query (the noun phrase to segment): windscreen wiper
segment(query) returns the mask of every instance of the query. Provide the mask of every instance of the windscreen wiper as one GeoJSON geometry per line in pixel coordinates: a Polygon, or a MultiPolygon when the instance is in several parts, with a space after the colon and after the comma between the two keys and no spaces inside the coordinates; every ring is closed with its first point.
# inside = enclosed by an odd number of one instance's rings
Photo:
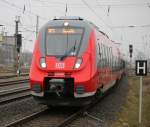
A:
{"type": "Polygon", "coordinates": [[[69,55],[72,51],[75,52],[76,48],[76,39],[75,41],[75,45],[74,43],[73,47],[71,47],[71,49],[65,53],[65,54],[61,56],[60,60],[62,60],[69,55]]]}

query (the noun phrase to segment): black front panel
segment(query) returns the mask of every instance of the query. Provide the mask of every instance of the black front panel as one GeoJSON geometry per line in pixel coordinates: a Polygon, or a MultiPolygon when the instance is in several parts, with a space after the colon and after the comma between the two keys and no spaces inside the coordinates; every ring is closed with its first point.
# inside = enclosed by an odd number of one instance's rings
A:
{"type": "Polygon", "coordinates": [[[45,78],[45,96],[49,96],[50,98],[54,97],[52,98],[62,98],[66,97],[64,98],[68,97],[66,98],[74,97],[74,82],[73,78],[63,78],[65,79],[61,78],[63,79],[57,78],[51,78],[47,77],[49,78],[45,78]]]}

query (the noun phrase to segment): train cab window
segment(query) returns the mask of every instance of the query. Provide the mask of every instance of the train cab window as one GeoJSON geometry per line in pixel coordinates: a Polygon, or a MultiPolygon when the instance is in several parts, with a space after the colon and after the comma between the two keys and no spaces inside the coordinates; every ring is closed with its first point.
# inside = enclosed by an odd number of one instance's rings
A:
{"type": "Polygon", "coordinates": [[[67,56],[73,55],[77,55],[77,53],[80,47],[80,44],[82,40],[83,33],[83,29],[81,28],[49,28],[47,29],[46,40],[46,54],[48,55],[61,56],[65,54],[69,55],[67,56]]]}

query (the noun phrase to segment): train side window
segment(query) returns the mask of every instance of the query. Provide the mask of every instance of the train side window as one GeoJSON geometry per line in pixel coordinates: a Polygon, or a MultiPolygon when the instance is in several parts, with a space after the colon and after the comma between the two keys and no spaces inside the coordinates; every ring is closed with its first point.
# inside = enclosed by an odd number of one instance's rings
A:
{"type": "Polygon", "coordinates": [[[112,56],[112,70],[114,70],[114,56],[112,56]]]}
{"type": "Polygon", "coordinates": [[[110,47],[108,47],[108,65],[110,68],[110,49],[109,51],[110,47]]]}
{"type": "Polygon", "coordinates": [[[105,65],[105,46],[102,44],[101,48],[102,46],[102,58],[101,59],[102,63],[102,67],[106,66],[105,65]]]}
{"type": "Polygon", "coordinates": [[[103,67],[103,63],[102,56],[103,52],[102,54],[102,47],[101,43],[97,43],[97,53],[98,65],[99,67],[103,67]]]}
{"type": "Polygon", "coordinates": [[[102,64],[102,68],[104,65],[104,46],[105,45],[101,44],[102,55],[101,59],[102,63],[101,61],[102,64]]]}
{"type": "Polygon", "coordinates": [[[120,59],[120,69],[124,68],[122,66],[122,59],[120,59]]]}
{"type": "Polygon", "coordinates": [[[115,57],[115,72],[117,69],[117,57],[115,57]]]}
{"type": "Polygon", "coordinates": [[[99,43],[99,48],[101,55],[100,54],[100,59],[102,59],[102,53],[103,55],[102,49],[102,45],[103,44],[99,43]]]}
{"type": "Polygon", "coordinates": [[[109,47],[107,47],[107,55],[108,59],[107,57],[108,61],[107,59],[108,63],[108,66],[111,66],[109,65],[110,63],[110,59],[109,61],[110,56],[109,51],[109,47]]]}
{"type": "Polygon", "coordinates": [[[117,57],[117,70],[119,70],[119,65],[120,67],[119,63],[119,59],[117,57]]]}
{"type": "Polygon", "coordinates": [[[102,60],[104,57],[104,48],[103,44],[101,44],[102,56],[102,60]]]}
{"type": "Polygon", "coordinates": [[[108,50],[109,52],[109,67],[111,67],[111,57],[110,48],[110,46],[108,50]]]}
{"type": "Polygon", "coordinates": [[[118,68],[120,71],[121,65],[121,60],[119,58],[118,63],[118,68]]]}
{"type": "Polygon", "coordinates": [[[120,69],[123,69],[123,62],[121,58],[120,64],[121,63],[120,65],[120,69]]]}
{"type": "Polygon", "coordinates": [[[116,58],[116,68],[117,72],[119,68],[119,60],[117,56],[116,58]]]}
{"type": "Polygon", "coordinates": [[[115,57],[115,70],[117,70],[117,57],[115,57]]]}
{"type": "Polygon", "coordinates": [[[116,70],[116,56],[114,56],[114,70],[116,70]]]}
{"type": "Polygon", "coordinates": [[[104,58],[104,62],[105,60],[104,65],[107,66],[107,52],[105,44],[104,47],[104,55],[105,53],[104,58]]]}
{"type": "Polygon", "coordinates": [[[103,59],[102,57],[103,61],[105,57],[105,52],[104,45],[102,45],[103,51],[103,59]]]}
{"type": "Polygon", "coordinates": [[[109,56],[108,51],[108,47],[106,47],[106,58],[107,66],[109,66],[109,56]]]}
{"type": "Polygon", "coordinates": [[[118,58],[116,56],[116,70],[118,70],[118,58]]]}
{"type": "Polygon", "coordinates": [[[103,49],[103,44],[101,42],[100,46],[101,54],[101,61],[103,58],[103,54],[104,56],[103,49]]]}
{"type": "Polygon", "coordinates": [[[107,48],[108,47],[104,46],[105,52],[105,66],[107,66],[107,48]]]}
{"type": "Polygon", "coordinates": [[[112,51],[112,47],[110,47],[110,66],[111,68],[113,63],[112,62],[113,56],[112,51]]]}
{"type": "Polygon", "coordinates": [[[113,55],[112,66],[113,70],[115,70],[115,57],[113,55]]]}
{"type": "Polygon", "coordinates": [[[98,66],[100,58],[99,57],[99,51],[98,42],[96,42],[96,60],[97,66],[98,66]]]}
{"type": "Polygon", "coordinates": [[[109,66],[109,47],[107,47],[107,66],[109,66]]]}
{"type": "Polygon", "coordinates": [[[98,52],[100,59],[102,54],[101,51],[101,47],[99,43],[98,44],[98,52]]]}
{"type": "Polygon", "coordinates": [[[100,46],[101,56],[102,59],[102,53],[103,55],[102,48],[102,44],[100,42],[100,46]]]}

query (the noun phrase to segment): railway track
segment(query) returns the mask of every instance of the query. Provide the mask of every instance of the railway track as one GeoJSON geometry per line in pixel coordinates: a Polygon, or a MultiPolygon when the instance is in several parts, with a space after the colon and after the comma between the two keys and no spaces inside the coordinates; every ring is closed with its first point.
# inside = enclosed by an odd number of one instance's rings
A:
{"type": "Polygon", "coordinates": [[[0,104],[6,104],[14,101],[23,99],[31,96],[30,91],[28,84],[22,84],[24,83],[28,83],[29,81],[29,79],[24,79],[20,80],[16,80],[3,82],[0,82],[0,104]]]}
{"type": "Polygon", "coordinates": [[[19,80],[15,80],[11,81],[0,82],[0,87],[12,85],[23,83],[28,83],[29,81],[29,79],[23,79],[19,80]]]}
{"type": "MultiPolygon", "coordinates": [[[[25,126],[32,127],[40,126],[49,127],[59,127],[72,126],[75,124],[72,122],[77,121],[78,121],[78,119],[84,119],[83,115],[84,116],[86,117],[90,117],[90,118],[103,123],[104,121],[99,119],[95,117],[94,117],[88,113],[92,109],[104,99],[102,98],[106,98],[104,97],[112,91],[110,90],[114,90],[114,88],[112,88],[106,93],[102,96],[100,97],[91,104],[90,105],[83,108],[81,108],[68,114],[66,113],[70,112],[69,109],[70,108],[67,108],[65,114],[64,112],[60,114],[60,112],[65,111],[63,108],[61,111],[61,108],[55,110],[51,109],[48,109],[46,106],[44,109],[40,110],[37,112],[30,115],[24,117],[8,124],[4,126],[7,127],[13,127],[18,126],[27,127],[25,126]]],[[[83,121],[79,120],[78,124],[78,125],[82,126],[81,125],[87,124],[88,123],[83,123],[87,121],[83,121]]],[[[118,85],[114,86],[117,87],[118,87],[118,85]]]]}
{"type": "Polygon", "coordinates": [[[42,114],[46,112],[48,109],[47,107],[46,107],[42,109],[37,112],[27,116],[23,118],[10,123],[4,126],[7,127],[14,127],[18,125],[24,124],[26,122],[31,121],[31,120],[36,118],[37,117],[38,117],[42,114]]]}
{"type": "MultiPolygon", "coordinates": [[[[16,74],[10,74],[12,75],[8,75],[0,76],[0,79],[4,79],[13,78],[19,76],[16,74]]],[[[24,74],[19,75],[21,76],[28,76],[30,74],[26,73],[24,74]]]]}
{"type": "Polygon", "coordinates": [[[29,87],[25,86],[23,87],[10,89],[8,90],[1,90],[0,93],[0,105],[9,103],[14,101],[23,99],[29,97],[31,97],[30,91],[29,87]]]}
{"type": "Polygon", "coordinates": [[[86,107],[82,108],[81,108],[66,116],[66,113],[60,115],[59,112],[57,116],[56,116],[52,113],[53,114],[49,113],[48,114],[48,118],[44,118],[46,117],[44,116],[47,111],[48,113],[48,110],[52,110],[46,107],[38,112],[32,114],[20,119],[6,125],[5,127],[10,127],[21,126],[25,127],[23,126],[28,126],[27,122],[31,122],[32,123],[29,123],[30,126],[29,127],[33,125],[33,127],[36,125],[37,127],[37,123],[35,123],[33,122],[34,120],[39,122],[39,123],[40,126],[40,123],[39,121],[41,120],[42,122],[45,121],[44,123],[41,123],[42,124],[52,127],[64,127],[70,124],[75,120],[79,118],[79,117],[84,115],[88,113],[84,113],[87,112],[88,112],[89,109],[93,108],[93,106],[94,106],[101,101],[104,96],[102,97],[101,97],[96,101],[95,101],[90,105],[86,107]],[[46,119],[47,119],[49,120],[44,120],[46,119]],[[44,119],[42,120],[40,119],[44,119]],[[39,120],[36,120],[37,119],[39,120]]]}
{"type": "MultiPolygon", "coordinates": [[[[27,126],[25,124],[29,123],[27,122],[32,122],[32,120],[35,120],[39,118],[42,119],[42,117],[46,120],[41,120],[45,122],[44,124],[48,126],[59,127],[64,126],[68,124],[78,116],[81,112],[82,111],[78,111],[74,113],[69,113],[72,114],[67,116],[66,114],[60,113],[55,113],[54,115],[55,110],[54,112],[49,109],[46,107],[44,107],[44,108],[35,113],[34,113],[23,118],[17,120],[6,125],[4,126],[7,127],[23,126],[27,126]],[[60,122],[61,120],[61,124],[60,122]]],[[[30,126],[33,126],[31,125],[35,126],[34,123],[31,123],[30,126]]],[[[40,121],[38,120],[37,120],[38,122],[40,121]]],[[[62,112],[61,110],[60,112],[62,112]]],[[[40,126],[39,124],[38,126],[40,126]]]]}

